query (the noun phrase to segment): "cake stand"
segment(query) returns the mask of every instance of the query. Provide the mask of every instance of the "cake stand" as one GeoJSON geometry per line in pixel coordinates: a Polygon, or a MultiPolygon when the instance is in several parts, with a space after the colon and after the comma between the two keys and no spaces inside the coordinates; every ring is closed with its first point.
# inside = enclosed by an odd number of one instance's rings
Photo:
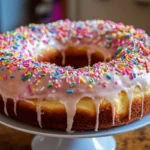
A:
{"type": "Polygon", "coordinates": [[[0,114],[0,123],[11,128],[25,132],[37,135],[33,138],[31,146],[32,146],[32,150],[115,150],[116,148],[116,144],[115,140],[112,135],[121,133],[126,132],[140,128],[150,124],[150,115],[145,116],[145,117],[140,120],[134,122],[127,125],[112,128],[108,130],[103,130],[96,132],[92,131],[80,132],[75,132],[69,133],[61,131],[54,131],[43,129],[29,125],[26,124],[15,120],[0,114]]]}

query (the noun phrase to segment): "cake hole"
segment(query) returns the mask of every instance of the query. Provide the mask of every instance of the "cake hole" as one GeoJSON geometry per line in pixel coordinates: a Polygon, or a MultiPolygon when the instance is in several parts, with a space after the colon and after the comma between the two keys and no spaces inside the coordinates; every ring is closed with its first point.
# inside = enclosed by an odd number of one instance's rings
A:
{"type": "MultiPolygon", "coordinates": [[[[62,51],[56,50],[58,49],[43,50],[42,55],[39,55],[37,58],[38,61],[41,62],[45,62],[54,63],[59,66],[71,66],[75,68],[79,68],[84,67],[89,65],[88,63],[89,62],[87,52],[87,48],[68,47],[64,52],[64,57],[63,59],[63,55],[62,51]],[[62,63],[63,61],[64,58],[64,64],[62,63]]],[[[103,54],[97,51],[93,53],[92,53],[90,57],[91,59],[91,65],[92,65],[100,61],[102,62],[106,61],[110,61],[111,59],[112,58],[107,58],[105,61],[104,58],[103,54]]]]}

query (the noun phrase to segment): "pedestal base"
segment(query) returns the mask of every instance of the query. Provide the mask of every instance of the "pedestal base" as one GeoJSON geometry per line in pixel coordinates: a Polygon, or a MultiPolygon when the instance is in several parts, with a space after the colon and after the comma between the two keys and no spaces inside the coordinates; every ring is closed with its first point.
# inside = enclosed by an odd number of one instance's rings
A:
{"type": "Polygon", "coordinates": [[[32,150],[115,150],[116,148],[116,142],[113,136],[100,137],[96,138],[77,138],[73,139],[63,138],[56,138],[41,136],[35,136],[32,142],[32,150]]]}

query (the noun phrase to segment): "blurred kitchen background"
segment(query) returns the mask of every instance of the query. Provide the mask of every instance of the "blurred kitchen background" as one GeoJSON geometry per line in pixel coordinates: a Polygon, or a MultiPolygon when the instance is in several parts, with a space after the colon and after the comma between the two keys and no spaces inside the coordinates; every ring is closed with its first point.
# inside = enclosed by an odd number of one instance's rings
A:
{"type": "Polygon", "coordinates": [[[45,23],[67,18],[74,20],[96,19],[97,18],[111,20],[118,22],[122,22],[126,24],[131,24],[135,26],[136,27],[141,28],[145,30],[150,34],[150,0],[0,0],[0,33],[13,29],[22,25],[26,25],[30,23],[45,23]]]}

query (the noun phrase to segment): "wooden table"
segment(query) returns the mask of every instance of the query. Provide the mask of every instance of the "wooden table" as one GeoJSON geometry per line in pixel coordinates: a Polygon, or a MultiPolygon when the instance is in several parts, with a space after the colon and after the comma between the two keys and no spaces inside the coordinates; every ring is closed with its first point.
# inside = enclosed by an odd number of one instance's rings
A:
{"type": "MultiPolygon", "coordinates": [[[[150,150],[150,125],[148,126],[143,128],[135,131],[130,132],[117,135],[115,137],[117,141],[117,150],[150,150]]],[[[4,126],[0,125],[0,150],[31,150],[30,144],[33,137],[33,135],[29,134],[14,130],[4,126]]]]}

